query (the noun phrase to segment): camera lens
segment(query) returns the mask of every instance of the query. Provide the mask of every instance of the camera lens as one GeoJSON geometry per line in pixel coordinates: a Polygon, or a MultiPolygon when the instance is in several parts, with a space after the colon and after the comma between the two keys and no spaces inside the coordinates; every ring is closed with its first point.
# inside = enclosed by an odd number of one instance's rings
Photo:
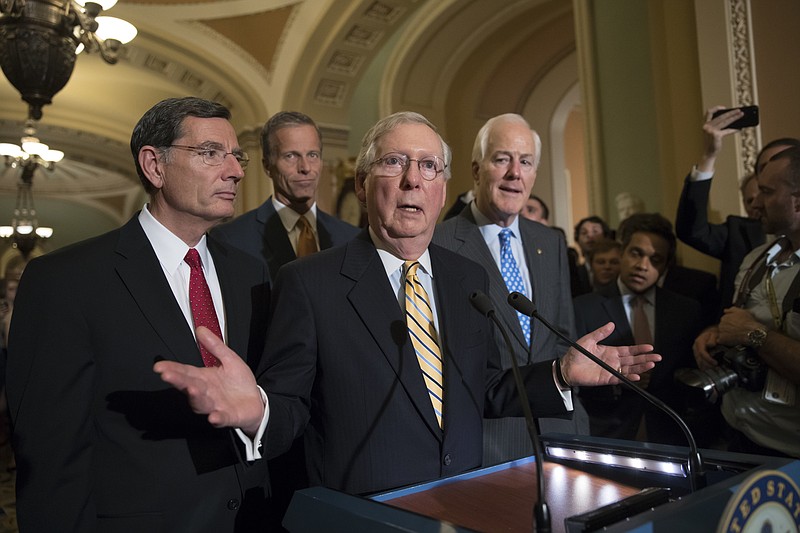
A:
{"type": "Polygon", "coordinates": [[[686,386],[685,392],[690,405],[697,405],[703,403],[717,404],[725,393],[738,384],[739,378],[735,371],[727,367],[721,365],[705,370],[682,368],[675,371],[675,379],[686,386]]]}

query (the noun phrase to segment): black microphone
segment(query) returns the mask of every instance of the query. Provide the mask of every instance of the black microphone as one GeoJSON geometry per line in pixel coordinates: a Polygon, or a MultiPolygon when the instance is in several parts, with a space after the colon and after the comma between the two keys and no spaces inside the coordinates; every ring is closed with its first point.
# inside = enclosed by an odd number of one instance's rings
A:
{"type": "Polygon", "coordinates": [[[501,333],[511,356],[513,373],[519,398],[525,419],[528,432],[534,449],[536,462],[538,491],[538,498],[534,505],[534,523],[536,532],[551,533],[551,520],[549,510],[545,498],[545,484],[543,458],[544,458],[543,449],[535,424],[530,407],[526,391],[510,339],[504,326],[497,317],[490,299],[487,295],[480,291],[474,291],[469,298],[471,303],[479,312],[493,321],[501,333]]]}
{"type": "Polygon", "coordinates": [[[689,444],[690,449],[687,468],[692,492],[705,487],[707,483],[703,461],[692,433],[681,417],[661,400],[634,383],[624,375],[572,340],[568,338],[539,314],[534,304],[523,294],[516,292],[511,292],[508,297],[508,302],[515,310],[538,320],[551,331],[574,348],[620,380],[625,386],[634,391],[658,409],[666,414],[676,422],[684,434],[689,444]]]}

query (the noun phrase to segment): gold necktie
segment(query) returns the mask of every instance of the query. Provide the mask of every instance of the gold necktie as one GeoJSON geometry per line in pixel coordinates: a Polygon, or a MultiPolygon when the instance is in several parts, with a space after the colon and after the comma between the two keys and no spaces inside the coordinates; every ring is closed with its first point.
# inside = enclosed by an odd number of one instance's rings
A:
{"type": "Polygon", "coordinates": [[[417,275],[419,262],[406,262],[405,293],[406,320],[410,336],[440,428],[442,427],[443,402],[443,386],[442,359],[438,341],[438,337],[433,320],[433,314],[429,301],[429,297],[417,275]]]}
{"type": "Polygon", "coordinates": [[[297,242],[296,253],[297,258],[309,255],[318,251],[314,232],[309,222],[305,216],[300,216],[295,226],[300,230],[297,242]]]}

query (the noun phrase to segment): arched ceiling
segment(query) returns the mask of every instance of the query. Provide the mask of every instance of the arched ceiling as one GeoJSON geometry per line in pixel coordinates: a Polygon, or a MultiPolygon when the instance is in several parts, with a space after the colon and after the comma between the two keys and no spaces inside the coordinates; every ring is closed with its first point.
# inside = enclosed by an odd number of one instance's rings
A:
{"type": "MultiPolygon", "coordinates": [[[[98,56],[82,54],[67,86],[45,108],[39,131],[41,140],[68,153],[62,168],[34,186],[35,194],[73,202],[76,196],[95,198],[106,186],[111,204],[129,212],[140,207],[131,201],[139,187],[127,146],[133,125],[147,108],[164,97],[192,94],[220,101],[232,109],[234,126],[243,134],[257,131],[269,115],[282,109],[300,109],[315,118],[331,135],[341,137],[336,157],[347,156],[347,136],[360,138],[364,126],[351,124],[354,114],[373,119],[399,109],[413,109],[428,115],[460,148],[470,140],[481,121],[494,113],[523,110],[537,82],[575,49],[571,3],[564,0],[256,0],[121,0],[108,14],[129,20],[140,30],[116,66],[106,65],[98,56]],[[120,193],[129,200],[120,203],[120,193]]],[[[0,142],[18,140],[28,108],[3,76],[0,82],[0,142]]],[[[0,195],[14,195],[14,183],[5,173],[0,181],[0,195]]]]}

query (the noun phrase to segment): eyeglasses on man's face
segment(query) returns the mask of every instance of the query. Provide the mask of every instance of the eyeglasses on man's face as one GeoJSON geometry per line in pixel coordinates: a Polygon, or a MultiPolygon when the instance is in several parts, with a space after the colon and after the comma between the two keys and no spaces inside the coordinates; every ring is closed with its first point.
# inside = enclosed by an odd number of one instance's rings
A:
{"type": "Polygon", "coordinates": [[[412,161],[416,161],[421,176],[427,181],[432,181],[445,170],[446,166],[443,160],[436,156],[428,156],[418,159],[411,158],[404,154],[394,153],[389,153],[371,163],[377,167],[379,175],[389,177],[395,177],[400,175],[407,171],[412,161]]]}
{"type": "Polygon", "coordinates": [[[226,156],[231,155],[235,158],[244,171],[249,163],[249,157],[247,153],[240,150],[228,152],[221,148],[208,147],[204,146],[192,146],[172,144],[168,147],[191,151],[200,156],[202,160],[206,165],[213,166],[219,166],[224,163],[226,156]]]}

